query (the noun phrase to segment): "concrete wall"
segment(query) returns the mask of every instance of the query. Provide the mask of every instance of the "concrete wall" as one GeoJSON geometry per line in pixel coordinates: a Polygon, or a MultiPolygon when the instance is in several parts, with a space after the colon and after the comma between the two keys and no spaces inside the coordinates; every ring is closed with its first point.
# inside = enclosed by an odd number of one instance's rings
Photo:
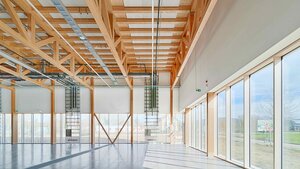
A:
{"type": "Polygon", "coordinates": [[[181,76],[180,81],[181,85],[179,90],[180,96],[180,103],[179,110],[181,110],[193,102],[237,71],[295,30],[300,27],[300,19],[299,15],[300,7],[300,0],[294,0],[287,1],[279,0],[253,0],[249,1],[245,0],[219,0],[216,5],[210,18],[200,37],[188,62],[181,76]],[[202,92],[196,92],[196,88],[200,88],[202,92]],[[208,85],[206,87],[206,81],[208,81],[208,85]]]}

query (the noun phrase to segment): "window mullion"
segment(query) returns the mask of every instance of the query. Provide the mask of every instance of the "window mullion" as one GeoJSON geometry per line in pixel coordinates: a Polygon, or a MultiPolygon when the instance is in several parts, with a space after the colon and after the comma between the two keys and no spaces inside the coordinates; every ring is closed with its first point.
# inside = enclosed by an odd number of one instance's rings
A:
{"type": "Polygon", "coordinates": [[[250,81],[249,76],[246,76],[244,79],[244,166],[245,168],[249,168],[250,166],[250,81]]]}
{"type": "Polygon", "coordinates": [[[231,131],[230,133],[231,128],[230,123],[231,125],[230,120],[231,116],[230,115],[230,109],[231,111],[230,105],[231,107],[230,100],[230,88],[227,88],[226,91],[226,97],[225,101],[226,107],[225,105],[226,113],[225,117],[226,119],[226,138],[225,136],[226,140],[226,151],[225,149],[226,155],[226,160],[230,161],[230,151],[231,137],[230,138],[231,131]]]}
{"type": "Polygon", "coordinates": [[[281,156],[282,152],[282,146],[281,148],[282,143],[280,142],[282,142],[281,137],[282,139],[282,128],[281,124],[282,120],[282,112],[281,114],[282,107],[281,109],[282,101],[282,95],[281,91],[282,83],[282,71],[281,58],[275,58],[274,61],[274,124],[273,128],[274,132],[274,169],[281,169],[282,163],[281,156]]]}

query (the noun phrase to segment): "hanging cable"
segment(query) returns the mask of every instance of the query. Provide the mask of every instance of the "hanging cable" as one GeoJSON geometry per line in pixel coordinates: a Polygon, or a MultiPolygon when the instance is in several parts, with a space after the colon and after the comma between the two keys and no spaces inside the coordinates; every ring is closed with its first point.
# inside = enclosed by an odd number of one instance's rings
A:
{"type": "Polygon", "coordinates": [[[152,64],[151,68],[152,66],[151,75],[151,86],[153,89],[153,81],[154,73],[153,75],[154,71],[154,49],[153,51],[154,45],[154,0],[152,0],[152,9],[151,7],[152,11],[152,19],[151,24],[152,22],[152,26],[151,30],[152,28],[151,39],[152,39],[151,44],[152,48],[151,46],[151,57],[152,63],[150,64],[152,64]]]}
{"type": "Polygon", "coordinates": [[[160,10],[161,0],[158,0],[158,6],[157,21],[156,36],[156,49],[155,64],[155,72],[154,70],[155,74],[157,74],[157,65],[158,51],[158,43],[159,29],[159,24],[160,14],[160,10]]]}

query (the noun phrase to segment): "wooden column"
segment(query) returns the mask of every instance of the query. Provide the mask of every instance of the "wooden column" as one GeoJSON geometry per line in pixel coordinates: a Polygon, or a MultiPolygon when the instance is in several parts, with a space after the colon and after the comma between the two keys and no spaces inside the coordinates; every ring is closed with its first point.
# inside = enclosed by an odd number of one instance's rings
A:
{"type": "MultiPolygon", "coordinates": [[[[18,142],[18,121],[16,109],[16,99],[15,88],[12,88],[11,93],[11,144],[17,144],[18,142]]],[[[11,85],[14,86],[14,82],[13,80],[11,85]]]]}
{"type": "Polygon", "coordinates": [[[207,106],[208,104],[207,111],[207,154],[209,157],[213,157],[214,155],[215,139],[215,119],[214,121],[215,115],[215,93],[208,93],[207,96],[207,106]]]}
{"type": "Polygon", "coordinates": [[[172,80],[172,73],[170,73],[170,129],[172,129],[173,125],[172,127],[173,123],[173,90],[172,86],[171,86],[173,81],[172,80]]]}
{"type": "Polygon", "coordinates": [[[51,144],[56,144],[56,119],[55,104],[55,82],[53,79],[51,82],[52,89],[51,92],[51,144]]]}
{"type": "MultiPolygon", "coordinates": [[[[130,118],[131,125],[130,123],[131,127],[131,133],[130,142],[132,145],[134,141],[133,136],[133,88],[134,87],[130,88],[130,113],[131,119],[130,118]]],[[[133,80],[131,77],[130,81],[132,82],[130,82],[133,87],[133,80]]]]}
{"type": "Polygon", "coordinates": [[[93,144],[95,143],[95,139],[94,126],[94,118],[95,114],[94,109],[94,78],[91,78],[90,81],[90,87],[91,85],[92,89],[90,89],[90,114],[91,112],[90,119],[90,143],[93,144]]]}

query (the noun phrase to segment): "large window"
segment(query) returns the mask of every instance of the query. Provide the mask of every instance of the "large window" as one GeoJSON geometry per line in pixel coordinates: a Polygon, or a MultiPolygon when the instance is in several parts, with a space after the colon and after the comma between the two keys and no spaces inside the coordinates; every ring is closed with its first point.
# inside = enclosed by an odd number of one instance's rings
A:
{"type": "Polygon", "coordinates": [[[241,81],[231,87],[231,138],[231,160],[236,161],[240,162],[238,163],[243,163],[244,157],[244,106],[244,85],[243,81],[241,81]]]}
{"type": "Polygon", "coordinates": [[[273,115],[274,117],[273,108],[273,64],[271,64],[255,73],[250,76],[250,163],[252,167],[267,168],[273,168],[273,115]]]}
{"type": "Polygon", "coordinates": [[[206,103],[204,102],[202,102],[192,107],[190,113],[187,114],[187,118],[190,120],[186,123],[189,124],[190,134],[190,141],[189,145],[194,148],[204,151],[206,151],[206,128],[207,130],[206,123],[206,103]]]}
{"type": "Polygon", "coordinates": [[[24,117],[24,127],[23,125],[24,129],[24,143],[32,143],[32,119],[31,114],[25,114],[23,115],[24,117]]]}
{"type": "Polygon", "coordinates": [[[218,156],[225,157],[226,153],[226,94],[224,90],[223,92],[219,93],[217,97],[217,118],[217,152],[218,156]]]}
{"type": "Polygon", "coordinates": [[[199,117],[200,118],[199,114],[200,112],[199,107],[201,106],[197,105],[194,109],[196,110],[194,110],[195,116],[194,115],[195,124],[194,122],[195,128],[195,148],[200,149],[200,140],[199,131],[200,133],[199,129],[200,125],[200,121],[199,117]]]}
{"type": "Polygon", "coordinates": [[[11,117],[10,119],[11,115],[8,113],[2,113],[0,114],[1,118],[0,120],[1,126],[0,130],[1,135],[0,139],[0,143],[10,143],[11,141],[11,126],[10,128],[11,124],[11,117]]]}
{"type": "Polygon", "coordinates": [[[194,124],[195,120],[195,110],[194,107],[191,111],[191,146],[194,147],[195,147],[195,122],[194,124]]]}
{"type": "Polygon", "coordinates": [[[43,142],[46,143],[50,143],[51,131],[51,127],[50,114],[43,114],[43,142]]]}
{"type": "Polygon", "coordinates": [[[81,126],[81,137],[80,142],[83,143],[89,143],[90,141],[90,114],[84,113],[82,113],[81,116],[81,122],[80,120],[81,126]]]}
{"type": "Polygon", "coordinates": [[[42,114],[34,114],[34,143],[41,143],[42,139],[41,141],[42,135],[42,114]]]}
{"type": "Polygon", "coordinates": [[[206,103],[204,102],[202,103],[201,104],[201,149],[202,151],[206,151],[206,133],[207,127],[206,118],[207,114],[206,107],[206,103]]]}
{"type": "Polygon", "coordinates": [[[283,148],[282,153],[283,157],[282,164],[284,169],[300,168],[300,164],[299,160],[300,156],[300,69],[299,65],[300,61],[300,49],[298,49],[285,56],[282,60],[282,120],[283,123],[282,128],[282,137],[283,135],[282,144],[283,148]]]}

